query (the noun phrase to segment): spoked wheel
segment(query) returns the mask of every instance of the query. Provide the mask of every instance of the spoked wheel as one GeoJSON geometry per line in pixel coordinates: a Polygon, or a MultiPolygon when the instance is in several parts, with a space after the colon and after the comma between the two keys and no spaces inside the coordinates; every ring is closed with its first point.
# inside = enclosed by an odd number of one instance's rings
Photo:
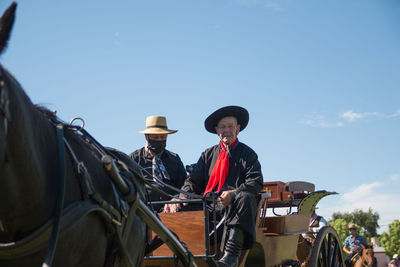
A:
{"type": "Polygon", "coordinates": [[[310,266],[317,267],[340,267],[344,266],[343,256],[342,254],[340,241],[336,232],[333,227],[328,226],[324,226],[319,232],[315,240],[313,248],[309,267],[310,266]]]}

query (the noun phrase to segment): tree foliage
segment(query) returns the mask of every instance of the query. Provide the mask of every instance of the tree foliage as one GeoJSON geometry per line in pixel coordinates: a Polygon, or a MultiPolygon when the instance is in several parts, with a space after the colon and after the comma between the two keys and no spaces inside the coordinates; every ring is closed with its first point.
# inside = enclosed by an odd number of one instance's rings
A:
{"type": "Polygon", "coordinates": [[[348,228],[348,222],[345,220],[340,218],[330,222],[330,226],[334,228],[336,231],[341,242],[343,243],[345,239],[348,235],[349,234],[348,231],[347,226],[348,228]]]}
{"type": "Polygon", "coordinates": [[[381,244],[384,248],[386,252],[386,253],[391,259],[394,254],[400,254],[400,221],[398,220],[394,220],[388,227],[388,233],[384,232],[383,233],[380,239],[381,244]]]}
{"type": "MultiPolygon", "coordinates": [[[[376,211],[375,213],[370,207],[368,211],[369,212],[365,212],[360,209],[357,209],[350,213],[344,212],[346,213],[337,212],[333,213],[332,216],[331,224],[338,219],[344,220],[347,224],[351,223],[355,223],[359,228],[359,234],[364,236],[369,243],[372,237],[377,236],[377,230],[379,227],[378,221],[379,219],[379,215],[376,211]]],[[[346,232],[348,236],[347,226],[346,232]]],[[[343,222],[339,223],[343,225],[343,222]]],[[[345,241],[342,238],[341,241],[345,241]]],[[[339,230],[334,227],[337,231],[339,230]]]]}

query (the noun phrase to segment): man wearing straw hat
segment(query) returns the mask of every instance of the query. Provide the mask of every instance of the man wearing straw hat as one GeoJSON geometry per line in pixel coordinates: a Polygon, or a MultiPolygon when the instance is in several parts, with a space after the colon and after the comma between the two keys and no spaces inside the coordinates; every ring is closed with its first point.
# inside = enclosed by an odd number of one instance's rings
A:
{"type": "Polygon", "coordinates": [[[348,227],[348,231],[349,230],[351,234],[347,237],[343,243],[343,251],[348,254],[345,260],[345,265],[347,266],[351,266],[351,258],[357,253],[361,252],[362,248],[361,244],[367,246],[368,244],[364,237],[358,234],[357,231],[357,227],[354,223],[350,223],[348,227]]]}
{"type": "MultiPolygon", "coordinates": [[[[167,188],[160,183],[160,181],[178,188],[181,188],[186,178],[186,172],[183,164],[178,154],[172,152],[165,149],[168,134],[172,134],[178,131],[168,129],[166,119],[164,116],[150,116],[146,118],[146,129],[138,132],[145,135],[146,142],[145,146],[131,153],[130,157],[144,169],[143,174],[146,178],[155,180],[156,187],[170,194],[175,194],[177,193],[167,188]]],[[[147,191],[149,195],[150,201],[164,201],[171,199],[167,196],[154,190],[148,189],[147,191]]],[[[154,205],[153,208],[159,212],[163,205],[154,205]]]]}
{"type": "MultiPolygon", "coordinates": [[[[254,244],[255,238],[255,222],[257,210],[256,201],[256,197],[263,187],[263,179],[261,171],[261,167],[256,153],[249,147],[243,143],[239,142],[237,136],[247,126],[249,119],[249,114],[247,110],[238,106],[226,106],[212,113],[205,121],[205,127],[208,132],[219,135],[220,143],[205,150],[196,164],[191,174],[186,181],[182,189],[187,192],[204,195],[204,196],[212,192],[218,194],[218,201],[215,207],[217,215],[217,219],[220,220],[224,217],[228,232],[228,239],[225,245],[224,254],[222,258],[218,261],[218,266],[237,266],[240,254],[243,249],[249,249],[254,244]]],[[[176,204],[167,204],[165,207],[165,212],[175,212],[181,209],[180,203],[176,204]]],[[[181,194],[181,199],[186,197],[181,194]]]]}

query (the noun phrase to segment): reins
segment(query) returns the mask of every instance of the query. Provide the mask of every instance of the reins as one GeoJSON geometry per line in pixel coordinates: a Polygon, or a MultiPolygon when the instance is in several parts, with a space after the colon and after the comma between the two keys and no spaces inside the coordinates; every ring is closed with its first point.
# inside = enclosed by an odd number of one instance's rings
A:
{"type": "MultiPolygon", "coordinates": [[[[162,180],[155,176],[154,176],[145,169],[138,164],[139,169],[157,181],[157,183],[161,184],[162,186],[172,190],[178,193],[183,194],[187,196],[192,199],[203,199],[203,196],[192,193],[187,192],[175,187],[170,185],[166,183],[162,180]]],[[[101,154],[106,154],[106,149],[94,138],[82,127],[80,127],[69,125],[69,127],[75,131],[80,131],[96,149],[98,149],[101,154]]],[[[150,179],[147,179],[142,176],[137,174],[135,170],[131,170],[135,175],[135,177],[139,179],[153,190],[170,197],[173,198],[174,196],[160,189],[154,185],[154,181],[150,179]]],[[[73,118],[70,123],[77,119],[84,121],[80,118],[73,118]]]]}
{"type": "Polygon", "coordinates": [[[66,174],[65,163],[64,135],[63,130],[63,125],[61,124],[56,125],[57,141],[58,147],[59,169],[59,188],[53,225],[51,236],[49,244],[49,248],[46,255],[44,263],[41,265],[44,267],[50,267],[53,261],[58,239],[60,230],[60,223],[64,204],[65,190],[65,178],[66,174]]]}

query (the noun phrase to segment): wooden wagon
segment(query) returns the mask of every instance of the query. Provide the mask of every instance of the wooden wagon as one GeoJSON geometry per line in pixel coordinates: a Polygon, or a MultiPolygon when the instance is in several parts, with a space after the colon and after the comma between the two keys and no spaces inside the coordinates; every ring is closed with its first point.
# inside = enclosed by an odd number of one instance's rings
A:
{"type": "MultiPolygon", "coordinates": [[[[336,192],[316,191],[313,184],[305,182],[265,182],[264,187],[259,196],[258,213],[256,220],[256,242],[252,249],[243,252],[241,256],[240,265],[244,267],[255,266],[306,266],[335,267],[344,265],[340,241],[336,232],[333,228],[326,226],[316,233],[314,243],[304,257],[298,255],[301,247],[302,234],[309,233],[308,229],[310,217],[320,199],[336,192]]],[[[220,255],[219,250],[221,244],[210,242],[207,212],[201,211],[186,211],[170,214],[159,214],[161,221],[180,241],[187,249],[189,255],[185,261],[178,261],[177,253],[171,246],[163,245],[147,254],[144,260],[143,267],[192,266],[215,266],[220,255]]],[[[192,202],[201,202],[201,200],[192,200],[192,202]]],[[[153,237],[157,235],[153,232],[153,237]]]]}

